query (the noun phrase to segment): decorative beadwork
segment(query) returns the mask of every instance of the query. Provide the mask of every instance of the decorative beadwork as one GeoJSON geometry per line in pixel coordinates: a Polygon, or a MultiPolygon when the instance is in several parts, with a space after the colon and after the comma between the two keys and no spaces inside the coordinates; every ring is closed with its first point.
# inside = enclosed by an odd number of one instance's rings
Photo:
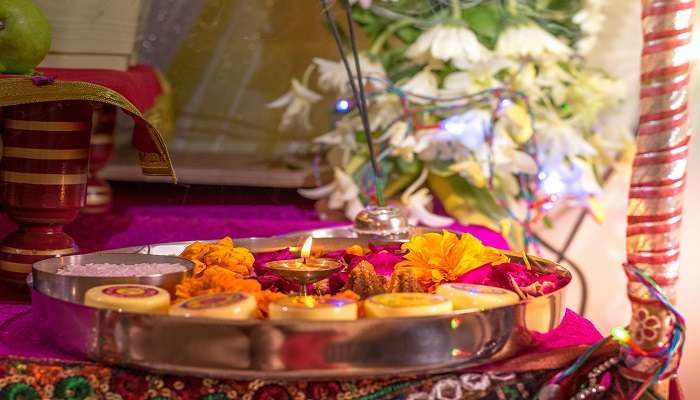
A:
{"type": "Polygon", "coordinates": [[[586,399],[591,396],[605,392],[608,388],[597,379],[613,366],[617,365],[620,360],[618,357],[612,357],[601,364],[595,367],[589,372],[588,377],[589,380],[588,385],[583,388],[570,399],[573,400],[581,400],[586,399]]]}
{"type": "Polygon", "coordinates": [[[550,371],[515,374],[464,372],[460,374],[443,374],[430,376],[319,382],[307,381],[277,382],[257,379],[250,381],[224,380],[155,374],[119,369],[114,369],[90,363],[62,363],[0,359],[0,400],[39,399],[49,398],[78,400],[92,398],[115,400],[176,400],[216,400],[233,399],[256,400],[318,400],[333,399],[364,400],[386,400],[400,398],[411,400],[506,399],[529,399],[529,391],[534,391],[554,374],[550,371]]]}

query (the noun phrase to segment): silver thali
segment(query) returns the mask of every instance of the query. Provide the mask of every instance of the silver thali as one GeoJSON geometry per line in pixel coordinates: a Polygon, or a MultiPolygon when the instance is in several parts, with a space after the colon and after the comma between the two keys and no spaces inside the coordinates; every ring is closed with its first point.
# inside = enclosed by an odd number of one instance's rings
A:
{"type": "MultiPolygon", "coordinates": [[[[456,312],[450,315],[431,317],[364,319],[353,321],[231,321],[130,313],[87,307],[75,301],[77,288],[63,285],[59,291],[45,282],[52,275],[35,273],[33,277],[32,303],[38,326],[46,339],[64,351],[77,357],[129,367],[142,368],[162,372],[223,378],[312,379],[329,379],[427,373],[485,364],[509,357],[531,345],[534,332],[545,333],[557,328],[563,316],[565,287],[544,296],[524,301],[516,305],[481,311],[456,312]]],[[[235,245],[249,248],[253,252],[268,251],[298,245],[307,236],[314,235],[314,249],[327,251],[344,248],[351,244],[365,244],[346,228],[333,228],[278,237],[237,239],[235,245]]],[[[119,257],[126,252],[166,256],[179,254],[191,241],[112,250],[104,253],[119,257]]],[[[528,257],[533,268],[571,278],[570,273],[560,265],[535,257],[528,257]]],[[[521,254],[508,254],[514,262],[523,262],[521,254]]]]}

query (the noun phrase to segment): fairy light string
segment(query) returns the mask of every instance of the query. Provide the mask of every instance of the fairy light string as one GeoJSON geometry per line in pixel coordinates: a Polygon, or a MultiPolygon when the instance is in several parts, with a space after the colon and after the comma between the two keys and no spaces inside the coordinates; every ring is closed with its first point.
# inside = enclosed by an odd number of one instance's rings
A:
{"type": "MultiPolygon", "coordinates": [[[[372,82],[371,90],[366,93],[366,98],[371,99],[387,94],[392,94],[398,97],[401,108],[401,113],[387,124],[377,139],[373,139],[374,144],[380,146],[380,152],[376,159],[380,162],[392,154],[385,142],[390,139],[389,133],[392,127],[400,121],[406,122],[407,126],[403,136],[408,136],[411,132],[435,129],[440,129],[440,124],[413,124],[413,118],[422,113],[439,113],[445,115],[452,115],[481,106],[490,106],[492,110],[491,124],[484,136],[492,137],[494,123],[505,109],[504,102],[517,100],[521,101],[530,119],[530,128],[534,132],[534,117],[527,96],[521,92],[504,87],[492,88],[470,94],[451,97],[436,97],[419,94],[404,90],[388,79],[372,76],[364,76],[365,81],[372,82]],[[426,104],[418,104],[410,101],[411,98],[424,100],[426,104]]],[[[524,244],[528,248],[534,246],[536,250],[540,247],[532,228],[533,223],[540,219],[543,211],[542,205],[557,200],[550,196],[537,199],[538,186],[537,177],[521,173],[517,178],[520,188],[520,195],[526,204],[525,216],[519,217],[514,213],[504,199],[494,196],[496,203],[505,213],[507,217],[523,227],[524,244]]],[[[370,175],[371,171],[367,165],[354,173],[366,198],[375,189],[371,184],[374,177],[370,175]]],[[[538,170],[542,169],[538,159],[534,137],[522,148],[535,160],[538,170]]],[[[490,178],[487,182],[489,190],[493,190],[494,161],[492,156],[488,158],[490,178]]],[[[348,101],[346,98],[338,101],[348,101]]]]}

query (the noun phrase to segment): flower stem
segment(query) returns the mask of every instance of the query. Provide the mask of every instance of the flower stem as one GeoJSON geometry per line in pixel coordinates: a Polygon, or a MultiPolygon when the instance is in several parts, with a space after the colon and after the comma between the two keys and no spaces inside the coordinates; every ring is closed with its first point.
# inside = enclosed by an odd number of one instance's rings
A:
{"type": "Polygon", "coordinates": [[[517,0],[508,0],[507,8],[507,12],[511,15],[517,15],[517,0]]]}
{"type": "Polygon", "coordinates": [[[375,55],[381,51],[383,46],[390,36],[397,31],[402,28],[411,24],[412,24],[412,20],[404,19],[395,22],[389,25],[372,43],[369,52],[370,54],[375,55]]]}
{"type": "Polygon", "coordinates": [[[461,4],[461,0],[451,0],[451,15],[453,19],[462,21],[461,4]]]}
{"type": "Polygon", "coordinates": [[[352,175],[356,172],[367,163],[368,159],[365,155],[357,154],[349,161],[347,165],[344,166],[344,170],[348,175],[352,175]]]}
{"type": "Polygon", "coordinates": [[[306,87],[310,86],[309,85],[309,80],[312,74],[316,68],[316,64],[312,62],[306,69],[303,75],[302,80],[302,85],[306,87]]]}

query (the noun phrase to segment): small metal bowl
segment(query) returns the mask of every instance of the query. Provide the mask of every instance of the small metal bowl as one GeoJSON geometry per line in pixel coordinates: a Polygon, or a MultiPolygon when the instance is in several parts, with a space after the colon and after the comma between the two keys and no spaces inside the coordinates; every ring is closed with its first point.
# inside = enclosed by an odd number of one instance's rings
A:
{"type": "Polygon", "coordinates": [[[176,285],[191,273],[194,267],[194,262],[175,256],[169,256],[142,254],[102,254],[94,253],[90,254],[51,258],[33,264],[32,273],[33,287],[43,293],[77,303],[84,303],[84,293],[89,289],[96,286],[114,284],[140,284],[156,286],[167,290],[171,295],[175,294],[176,285]],[[56,273],[62,266],[80,264],[106,264],[104,263],[129,265],[145,263],[159,263],[178,264],[184,267],[182,271],[150,275],[121,277],[87,276],[60,275],[56,273]]]}
{"type": "Polygon", "coordinates": [[[358,214],[354,221],[353,229],[359,237],[363,237],[390,240],[396,240],[407,239],[410,233],[411,228],[405,215],[399,208],[393,207],[367,207],[358,214]]]}

